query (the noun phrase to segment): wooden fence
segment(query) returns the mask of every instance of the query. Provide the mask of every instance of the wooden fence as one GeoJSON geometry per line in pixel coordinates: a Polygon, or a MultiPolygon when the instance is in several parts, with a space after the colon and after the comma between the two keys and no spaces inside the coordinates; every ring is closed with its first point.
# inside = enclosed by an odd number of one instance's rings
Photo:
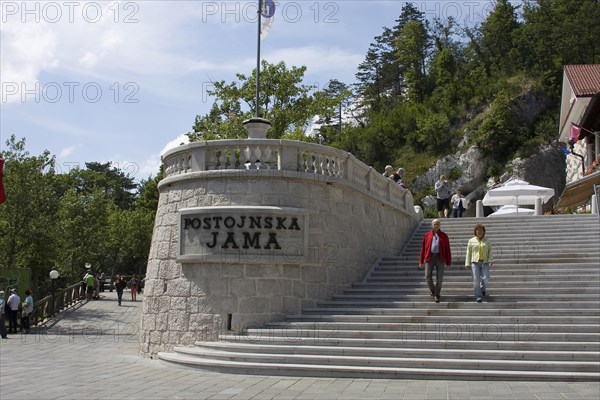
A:
{"type": "MultiPolygon", "coordinates": [[[[33,327],[48,320],[53,314],[56,314],[72,306],[81,301],[85,301],[85,295],[81,283],[77,283],[65,288],[55,290],[54,295],[47,296],[41,299],[34,301],[34,310],[30,317],[30,326],[33,327]]],[[[17,320],[18,325],[21,326],[21,314],[22,310],[20,309],[18,313],[17,320]]],[[[8,315],[5,315],[5,324],[8,325],[8,315]]]]}

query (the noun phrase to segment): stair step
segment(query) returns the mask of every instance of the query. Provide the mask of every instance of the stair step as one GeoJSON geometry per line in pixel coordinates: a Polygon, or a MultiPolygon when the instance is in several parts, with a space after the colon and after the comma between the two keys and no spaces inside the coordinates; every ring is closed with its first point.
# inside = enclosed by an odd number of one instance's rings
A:
{"type": "Polygon", "coordinates": [[[423,368],[432,364],[441,369],[472,369],[479,368],[501,370],[542,371],[559,371],[565,368],[578,372],[586,372],[591,373],[598,372],[597,363],[581,361],[555,361],[534,360],[472,359],[425,358],[417,357],[390,357],[333,355],[258,353],[223,351],[209,348],[197,347],[178,347],[175,351],[180,354],[227,361],[293,364],[304,364],[338,366],[360,366],[402,368],[423,368]]]}
{"type": "Polygon", "coordinates": [[[399,379],[420,378],[424,376],[434,376],[441,379],[464,379],[517,380],[578,381],[598,380],[599,373],[575,372],[522,371],[514,370],[486,370],[481,368],[472,370],[458,369],[402,368],[336,365],[336,366],[317,364],[310,365],[302,364],[251,362],[245,362],[207,359],[176,353],[159,353],[158,356],[161,360],[189,366],[200,366],[205,369],[223,372],[231,372],[251,374],[261,374],[278,375],[336,377],[363,378],[394,378],[399,379]]]}
{"type": "MultiPolygon", "coordinates": [[[[442,294],[440,303],[434,303],[430,296],[426,295],[416,299],[411,300],[407,299],[395,301],[391,300],[380,300],[328,301],[320,301],[316,303],[324,308],[367,306],[371,308],[376,307],[382,308],[427,309],[434,307],[441,309],[458,309],[462,308],[471,310],[503,307],[504,309],[527,308],[534,308],[536,312],[543,310],[553,310],[557,307],[562,308],[596,309],[600,307],[599,301],[570,301],[566,300],[560,301],[535,301],[535,299],[524,297],[523,300],[516,301],[502,301],[503,299],[494,300],[494,296],[486,296],[481,304],[473,301],[473,296],[451,296],[442,294]]],[[[514,296],[510,296],[510,300],[514,300],[514,296]]],[[[319,311],[326,311],[322,309],[319,311]]]]}
{"type": "MultiPolygon", "coordinates": [[[[456,323],[456,316],[452,315],[416,315],[413,313],[409,315],[355,315],[351,314],[337,315],[325,315],[327,314],[315,315],[299,314],[286,316],[286,322],[272,322],[267,325],[282,326],[290,324],[302,323],[315,324],[313,323],[343,322],[366,323],[372,322],[379,323],[421,323],[425,322],[434,323],[456,323]]],[[[494,323],[509,324],[536,324],[540,323],[575,324],[586,324],[591,323],[596,324],[600,324],[600,316],[592,317],[586,314],[585,316],[574,316],[570,314],[560,315],[543,316],[539,315],[523,316],[506,315],[494,316],[494,323]]],[[[481,323],[481,316],[465,315],[460,317],[460,323],[465,324],[481,323]]]]}
{"type": "Polygon", "coordinates": [[[241,335],[221,335],[220,339],[224,342],[279,345],[289,345],[302,346],[307,345],[320,346],[383,347],[401,349],[407,348],[448,349],[494,350],[519,351],[546,351],[550,350],[557,351],[587,351],[596,352],[600,351],[600,343],[596,341],[578,341],[574,342],[562,341],[547,341],[525,340],[530,337],[525,334],[517,334],[509,337],[506,333],[507,340],[492,340],[497,334],[474,336],[468,340],[456,340],[454,336],[447,335],[443,332],[439,332],[437,337],[432,338],[366,338],[327,337],[323,335],[314,337],[290,336],[263,336],[241,335]]]}
{"type": "Polygon", "coordinates": [[[600,319],[597,323],[585,323],[577,324],[571,323],[567,324],[561,323],[500,323],[496,321],[492,324],[488,324],[479,322],[469,323],[464,322],[460,323],[418,322],[405,322],[401,323],[389,322],[321,322],[269,323],[264,325],[266,329],[275,333],[280,330],[320,332],[324,330],[335,331],[347,330],[348,331],[388,331],[401,333],[406,332],[452,330],[458,330],[466,332],[474,332],[492,329],[505,332],[509,331],[552,332],[577,333],[600,333],[600,319]]]}
{"type": "MultiPolygon", "coordinates": [[[[447,358],[470,359],[511,360],[515,358],[515,350],[451,349],[445,349],[442,353],[439,349],[425,348],[408,348],[376,347],[311,345],[277,344],[262,344],[256,345],[229,341],[225,342],[197,342],[196,346],[226,351],[247,352],[259,352],[269,354],[273,353],[296,354],[329,355],[392,357],[404,357],[408,355],[423,358],[447,358]]],[[[591,362],[596,361],[600,358],[600,352],[596,351],[541,351],[521,350],[517,356],[520,360],[551,360],[568,361],[579,360],[591,362]]]]}
{"type": "Polygon", "coordinates": [[[489,307],[484,307],[485,303],[475,303],[476,307],[449,308],[441,302],[434,305],[440,307],[436,310],[425,306],[413,308],[405,307],[385,307],[363,306],[361,307],[349,305],[345,307],[340,306],[330,307],[305,308],[303,312],[308,315],[313,314],[322,315],[335,314],[392,315],[414,315],[418,313],[423,313],[429,315],[448,315],[456,317],[461,317],[471,315],[476,315],[489,317],[493,317],[497,315],[528,316],[543,315],[571,315],[575,316],[586,315],[596,317],[600,315],[599,308],[597,304],[592,305],[587,308],[582,308],[574,307],[570,308],[550,307],[545,309],[525,308],[527,307],[513,309],[507,308],[498,308],[496,304],[489,307]]]}

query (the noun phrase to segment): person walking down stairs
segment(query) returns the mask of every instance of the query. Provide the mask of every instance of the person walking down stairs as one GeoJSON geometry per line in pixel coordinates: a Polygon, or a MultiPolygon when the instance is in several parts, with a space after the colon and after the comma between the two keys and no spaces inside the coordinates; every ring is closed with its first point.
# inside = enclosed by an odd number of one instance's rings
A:
{"type": "Polygon", "coordinates": [[[440,228],[441,224],[439,219],[432,220],[432,230],[426,233],[423,238],[419,260],[419,270],[425,265],[425,276],[428,287],[430,291],[430,295],[435,298],[436,303],[440,303],[441,290],[445,268],[450,268],[452,259],[449,238],[440,228]],[[434,285],[432,275],[434,266],[436,270],[436,282],[434,285]]]}
{"type": "Polygon", "coordinates": [[[465,269],[471,268],[472,272],[474,293],[475,299],[478,303],[482,303],[482,299],[486,294],[486,288],[489,282],[490,276],[489,269],[493,264],[492,245],[490,241],[484,238],[486,230],[484,225],[478,223],[474,228],[474,237],[468,240],[465,262],[465,269]]]}

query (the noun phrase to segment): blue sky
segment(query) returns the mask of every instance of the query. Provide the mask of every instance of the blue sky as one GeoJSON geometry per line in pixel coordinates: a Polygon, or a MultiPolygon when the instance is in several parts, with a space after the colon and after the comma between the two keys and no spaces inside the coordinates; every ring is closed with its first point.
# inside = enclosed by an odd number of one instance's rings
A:
{"type": "MultiPolygon", "coordinates": [[[[111,162],[138,180],[157,174],[161,154],[165,149],[181,142],[181,135],[191,130],[195,116],[207,113],[214,100],[205,94],[212,81],[233,81],[237,72],[249,75],[256,64],[256,1],[147,0],[45,1],[0,0],[0,152],[5,149],[5,142],[11,134],[27,140],[26,149],[36,156],[46,149],[56,156],[58,169],[65,172],[74,166],[84,167],[86,161],[111,162]]],[[[284,61],[288,67],[306,65],[305,83],[323,86],[332,78],[350,84],[374,37],[381,34],[384,27],[392,27],[400,14],[405,1],[348,0],[334,1],[302,0],[290,1],[278,1],[272,27],[266,39],[262,41],[262,58],[272,63],[284,61]]],[[[472,25],[491,10],[491,0],[473,1],[436,1],[419,0],[411,2],[430,18],[451,16],[472,25]]]]}

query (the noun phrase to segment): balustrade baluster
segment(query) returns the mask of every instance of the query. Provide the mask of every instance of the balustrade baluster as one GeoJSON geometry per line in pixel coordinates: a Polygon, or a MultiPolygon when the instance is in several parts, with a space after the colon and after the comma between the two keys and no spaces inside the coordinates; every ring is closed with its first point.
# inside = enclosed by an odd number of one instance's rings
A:
{"type": "Polygon", "coordinates": [[[243,150],[244,156],[245,158],[244,165],[247,170],[250,169],[251,163],[250,158],[251,154],[251,150],[249,146],[245,146],[243,150]]]}
{"type": "Polygon", "coordinates": [[[318,169],[319,167],[318,173],[321,175],[326,175],[326,164],[325,164],[327,161],[326,157],[323,155],[321,154],[317,157],[319,157],[318,169]]]}
{"type": "Polygon", "coordinates": [[[217,150],[215,149],[208,149],[208,155],[207,160],[208,162],[205,169],[208,170],[213,170],[217,169],[218,158],[217,157],[217,150]]]}
{"type": "Polygon", "coordinates": [[[266,169],[271,169],[272,165],[272,158],[271,160],[272,154],[272,150],[270,146],[267,146],[264,151],[265,152],[264,159],[264,164],[266,167],[266,169]]]}
{"type": "Polygon", "coordinates": [[[224,169],[224,161],[225,151],[222,149],[218,149],[216,150],[217,162],[217,168],[215,169],[222,170],[224,169]]]}
{"type": "Polygon", "coordinates": [[[305,154],[304,152],[303,162],[304,160],[305,164],[304,166],[303,164],[304,172],[308,173],[311,172],[310,170],[312,162],[312,157],[310,153],[311,152],[306,152],[305,154]]]}
{"type": "Polygon", "coordinates": [[[335,168],[337,164],[336,159],[334,158],[329,158],[328,167],[328,175],[331,176],[335,176],[335,168]]]}
{"type": "Polygon", "coordinates": [[[228,148],[224,149],[224,162],[223,169],[233,169],[234,163],[234,150],[231,148],[228,148]]]}
{"type": "Polygon", "coordinates": [[[257,145],[255,149],[255,158],[256,162],[255,163],[256,169],[260,169],[261,167],[261,158],[262,152],[260,146],[257,145]]]}

